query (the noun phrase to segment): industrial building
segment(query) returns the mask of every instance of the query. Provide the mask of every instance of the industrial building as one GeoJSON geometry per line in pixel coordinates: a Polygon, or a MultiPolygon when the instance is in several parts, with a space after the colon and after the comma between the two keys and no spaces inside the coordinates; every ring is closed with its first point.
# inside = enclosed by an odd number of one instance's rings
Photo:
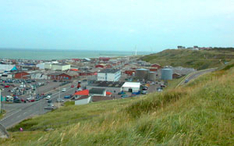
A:
{"type": "Polygon", "coordinates": [[[156,74],[157,76],[156,72],[151,71],[148,73],[148,77],[147,77],[149,81],[155,81],[156,79],[156,74]]]}
{"type": "Polygon", "coordinates": [[[0,72],[8,71],[8,72],[17,70],[16,66],[15,65],[1,64],[0,65],[0,72]]]}
{"type": "Polygon", "coordinates": [[[141,86],[140,82],[125,82],[122,87],[122,90],[128,92],[138,92],[140,90],[140,86],[141,86]]]}
{"type": "Polygon", "coordinates": [[[100,81],[119,81],[119,80],[121,76],[121,71],[118,69],[105,69],[103,70],[99,72],[98,72],[97,76],[97,80],[100,81]]]}
{"type": "Polygon", "coordinates": [[[63,71],[70,70],[71,66],[72,65],[67,64],[55,63],[51,63],[49,62],[48,64],[48,62],[44,64],[44,69],[49,70],[59,71],[63,71]]]}
{"type": "Polygon", "coordinates": [[[166,81],[167,80],[172,80],[173,76],[173,70],[170,68],[166,67],[162,69],[161,72],[161,79],[166,81]]]}
{"type": "Polygon", "coordinates": [[[50,70],[58,71],[62,71],[69,70],[71,66],[72,65],[64,64],[52,64],[52,69],[50,70]]]}
{"type": "Polygon", "coordinates": [[[91,83],[85,87],[87,88],[86,89],[90,90],[90,89],[95,88],[104,89],[102,88],[106,89],[107,92],[116,93],[120,92],[122,91],[122,87],[124,83],[125,82],[113,82],[101,81],[97,81],[93,83],[91,83]]]}
{"type": "Polygon", "coordinates": [[[142,80],[147,80],[149,71],[148,69],[140,68],[142,69],[137,69],[136,72],[136,78],[142,80]]]}

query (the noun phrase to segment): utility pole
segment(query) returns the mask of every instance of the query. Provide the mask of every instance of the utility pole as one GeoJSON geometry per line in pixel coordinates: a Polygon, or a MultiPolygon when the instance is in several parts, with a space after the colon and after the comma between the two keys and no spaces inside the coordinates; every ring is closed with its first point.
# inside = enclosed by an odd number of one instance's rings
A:
{"type": "Polygon", "coordinates": [[[1,87],[0,89],[0,113],[2,113],[2,98],[1,91],[1,87]]]}

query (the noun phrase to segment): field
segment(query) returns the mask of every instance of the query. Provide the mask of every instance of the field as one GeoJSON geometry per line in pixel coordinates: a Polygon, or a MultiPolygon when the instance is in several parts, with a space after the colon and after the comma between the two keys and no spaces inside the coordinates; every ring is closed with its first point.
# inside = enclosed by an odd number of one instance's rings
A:
{"type": "Polygon", "coordinates": [[[157,63],[163,66],[180,66],[194,68],[200,70],[209,68],[218,67],[233,59],[234,59],[234,49],[223,49],[210,50],[196,51],[185,49],[177,50],[179,49],[169,49],[171,50],[166,50],[155,54],[147,55],[143,57],[142,56],[142,60],[152,63],[157,63]]]}
{"type": "Polygon", "coordinates": [[[71,102],[62,108],[41,116],[36,117],[22,122],[10,131],[11,138],[0,141],[0,145],[92,145],[181,145],[234,145],[234,108],[234,68],[232,63],[221,70],[208,74],[202,76],[185,86],[174,89],[169,89],[161,93],[154,93],[139,97],[93,103],[87,105],[75,106],[71,102]],[[17,129],[22,126],[26,131],[20,133],[17,129]]]}

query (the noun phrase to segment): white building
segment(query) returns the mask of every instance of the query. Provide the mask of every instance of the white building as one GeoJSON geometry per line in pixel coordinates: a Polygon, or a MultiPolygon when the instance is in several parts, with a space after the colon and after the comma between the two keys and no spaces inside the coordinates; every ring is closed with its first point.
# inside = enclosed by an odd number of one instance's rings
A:
{"type": "Polygon", "coordinates": [[[92,97],[90,96],[82,96],[75,101],[75,105],[81,105],[90,103],[92,101],[92,97]]]}
{"type": "Polygon", "coordinates": [[[0,71],[4,71],[2,72],[7,71],[11,71],[15,66],[15,65],[1,64],[0,65],[0,71]]]}
{"type": "Polygon", "coordinates": [[[125,82],[122,87],[122,90],[128,92],[138,92],[140,89],[140,84],[141,86],[140,82],[125,82]]]}
{"type": "Polygon", "coordinates": [[[101,71],[97,74],[97,80],[100,81],[119,81],[119,80],[121,76],[121,71],[118,69],[105,69],[101,71]]]}
{"type": "Polygon", "coordinates": [[[4,80],[8,79],[12,79],[13,77],[14,76],[10,73],[1,73],[0,76],[0,78],[4,80]]]}
{"type": "Polygon", "coordinates": [[[50,62],[46,62],[44,65],[44,69],[58,71],[62,71],[69,70],[71,67],[71,65],[66,64],[54,63],[50,62]]]}
{"type": "Polygon", "coordinates": [[[45,63],[40,63],[35,66],[37,67],[41,70],[44,70],[45,68],[45,63]]]}
{"type": "Polygon", "coordinates": [[[32,80],[33,79],[49,79],[49,76],[48,78],[47,74],[40,72],[28,72],[30,75],[32,80]]]}
{"type": "Polygon", "coordinates": [[[52,63],[51,62],[47,62],[45,63],[44,64],[44,69],[51,70],[52,66],[52,63]]]}
{"type": "Polygon", "coordinates": [[[64,64],[52,64],[52,68],[50,69],[57,71],[61,71],[70,70],[71,66],[72,65],[64,64]]]}

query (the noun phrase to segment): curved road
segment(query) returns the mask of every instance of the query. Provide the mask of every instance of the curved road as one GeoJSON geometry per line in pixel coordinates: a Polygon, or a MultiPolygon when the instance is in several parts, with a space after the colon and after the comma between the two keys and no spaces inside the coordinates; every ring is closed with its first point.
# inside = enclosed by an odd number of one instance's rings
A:
{"type": "Polygon", "coordinates": [[[190,81],[195,79],[204,74],[212,72],[216,70],[218,68],[213,68],[209,69],[197,71],[193,73],[189,76],[187,77],[178,84],[177,87],[184,84],[188,83],[190,81]]]}

